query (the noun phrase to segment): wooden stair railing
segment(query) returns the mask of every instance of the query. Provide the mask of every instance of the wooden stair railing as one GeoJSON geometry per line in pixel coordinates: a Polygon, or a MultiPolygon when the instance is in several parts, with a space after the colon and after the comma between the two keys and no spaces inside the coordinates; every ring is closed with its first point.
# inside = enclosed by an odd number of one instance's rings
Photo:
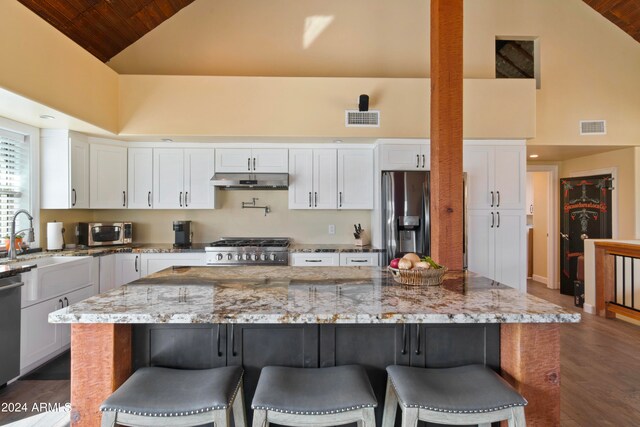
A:
{"type": "Polygon", "coordinates": [[[617,314],[640,321],[640,311],[635,301],[635,290],[634,283],[635,279],[634,264],[635,260],[640,259],[640,245],[607,241],[599,241],[595,243],[595,275],[596,303],[596,314],[609,318],[615,318],[617,314]],[[618,277],[616,261],[618,257],[622,257],[622,293],[618,297],[618,277]],[[628,257],[631,259],[630,270],[630,295],[627,299],[626,269],[628,257]]]}

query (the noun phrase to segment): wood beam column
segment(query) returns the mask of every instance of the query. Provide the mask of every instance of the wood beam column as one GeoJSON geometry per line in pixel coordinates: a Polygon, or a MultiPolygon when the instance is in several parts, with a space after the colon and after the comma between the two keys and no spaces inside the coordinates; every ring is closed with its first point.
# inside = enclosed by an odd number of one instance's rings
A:
{"type": "Polygon", "coordinates": [[[460,270],[463,266],[463,175],[462,160],[463,118],[463,0],[431,0],[431,197],[431,255],[437,262],[453,270],[460,270]]]}
{"type": "Polygon", "coordinates": [[[132,374],[132,356],[131,325],[125,324],[71,324],[71,427],[99,427],[101,423],[101,413],[99,409],[100,404],[132,374]]]}

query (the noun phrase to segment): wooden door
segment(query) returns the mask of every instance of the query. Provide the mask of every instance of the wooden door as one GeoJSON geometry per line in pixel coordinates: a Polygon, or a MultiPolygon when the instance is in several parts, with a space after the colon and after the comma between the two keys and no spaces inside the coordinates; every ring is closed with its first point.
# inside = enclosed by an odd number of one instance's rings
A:
{"type": "Polygon", "coordinates": [[[584,255],[584,239],[607,238],[612,238],[611,197],[612,187],[612,175],[604,175],[564,178],[560,180],[561,205],[560,244],[561,251],[560,268],[561,272],[560,276],[561,294],[574,295],[574,289],[578,265],[578,258],[584,255]]]}

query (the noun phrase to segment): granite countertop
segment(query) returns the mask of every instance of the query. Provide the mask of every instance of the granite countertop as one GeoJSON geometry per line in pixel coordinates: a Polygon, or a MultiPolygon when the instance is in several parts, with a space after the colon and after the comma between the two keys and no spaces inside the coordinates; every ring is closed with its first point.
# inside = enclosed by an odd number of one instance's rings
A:
{"type": "Polygon", "coordinates": [[[25,272],[29,271],[34,268],[36,268],[35,264],[31,265],[23,265],[19,266],[15,265],[0,265],[0,279],[12,277],[25,272]]]}
{"type": "Polygon", "coordinates": [[[173,267],[50,314],[49,321],[53,323],[547,323],[580,322],[580,314],[571,312],[536,297],[525,294],[486,278],[465,272],[448,272],[442,286],[428,287],[413,287],[396,284],[386,269],[377,267],[306,267],[173,267]]]}

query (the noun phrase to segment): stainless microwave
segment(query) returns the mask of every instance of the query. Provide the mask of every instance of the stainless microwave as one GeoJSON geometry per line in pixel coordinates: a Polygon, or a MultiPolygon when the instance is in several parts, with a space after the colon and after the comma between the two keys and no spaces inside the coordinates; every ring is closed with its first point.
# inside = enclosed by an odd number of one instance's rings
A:
{"type": "Polygon", "coordinates": [[[76,230],[77,244],[91,247],[98,246],[119,245],[132,243],[132,223],[128,222],[103,222],[99,223],[78,223],[76,230]]]}

